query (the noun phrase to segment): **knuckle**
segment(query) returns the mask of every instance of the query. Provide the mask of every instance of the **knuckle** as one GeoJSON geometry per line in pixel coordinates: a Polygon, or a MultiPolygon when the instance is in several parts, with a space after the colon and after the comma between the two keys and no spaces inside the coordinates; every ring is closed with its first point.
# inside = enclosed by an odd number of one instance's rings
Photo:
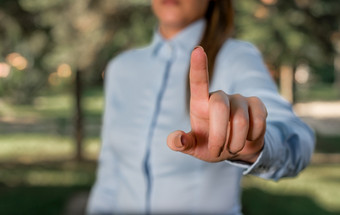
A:
{"type": "Polygon", "coordinates": [[[218,94],[213,94],[211,97],[209,102],[211,106],[212,106],[218,111],[223,111],[221,112],[227,111],[229,110],[229,106],[227,102],[223,97],[224,96],[222,96],[218,94]]]}
{"type": "Polygon", "coordinates": [[[255,116],[253,120],[253,125],[257,128],[261,128],[265,127],[266,123],[266,118],[261,116],[255,116]]]}
{"type": "Polygon", "coordinates": [[[225,96],[226,94],[224,91],[220,90],[216,91],[217,94],[221,96],[225,96]]]}
{"type": "Polygon", "coordinates": [[[253,104],[257,106],[260,106],[264,108],[265,110],[265,106],[260,98],[255,96],[251,96],[253,97],[249,97],[247,98],[248,102],[248,103],[253,104]]]}
{"type": "Polygon", "coordinates": [[[224,91],[219,90],[214,92],[213,92],[210,97],[212,100],[220,100],[222,97],[222,92],[224,91]]]}
{"type": "Polygon", "coordinates": [[[255,103],[262,103],[260,99],[256,96],[250,96],[252,97],[248,97],[248,100],[255,103]]]}
{"type": "Polygon", "coordinates": [[[251,96],[253,97],[249,97],[247,98],[248,100],[249,105],[255,105],[255,107],[257,107],[261,109],[262,109],[263,116],[265,119],[268,115],[267,109],[265,105],[264,104],[261,99],[255,96],[251,96]]]}
{"type": "Polygon", "coordinates": [[[238,99],[236,100],[244,98],[241,94],[233,94],[232,97],[234,99],[238,99]]]}
{"type": "Polygon", "coordinates": [[[213,104],[216,111],[224,113],[222,112],[228,112],[229,109],[227,105],[222,101],[218,101],[213,104]]]}
{"type": "Polygon", "coordinates": [[[210,94],[210,101],[216,100],[218,95],[217,92],[214,92],[210,94]]]}
{"type": "Polygon", "coordinates": [[[239,128],[248,127],[249,123],[248,119],[244,116],[240,116],[238,117],[234,117],[233,122],[234,126],[239,128]]]}

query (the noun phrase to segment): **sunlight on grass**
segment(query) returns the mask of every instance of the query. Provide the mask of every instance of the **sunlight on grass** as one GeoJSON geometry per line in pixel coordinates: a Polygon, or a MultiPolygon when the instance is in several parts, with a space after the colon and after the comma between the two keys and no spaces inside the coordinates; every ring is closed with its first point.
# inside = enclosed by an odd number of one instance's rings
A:
{"type": "Polygon", "coordinates": [[[85,92],[85,94],[83,104],[85,111],[94,114],[101,114],[103,110],[104,106],[103,88],[97,88],[95,89],[93,89],[90,91],[85,92]]]}
{"type": "Polygon", "coordinates": [[[62,116],[63,117],[70,117],[72,113],[73,104],[73,100],[72,95],[68,93],[63,94],[43,96],[37,97],[34,101],[32,105],[14,105],[0,100],[0,116],[12,117],[21,118],[33,118],[42,119],[48,117],[53,117],[53,118],[62,116]]]}
{"type": "Polygon", "coordinates": [[[244,189],[257,188],[267,192],[278,195],[298,195],[307,196],[313,199],[321,206],[326,209],[330,211],[340,211],[340,194],[339,190],[340,186],[340,163],[335,165],[326,165],[310,166],[300,174],[297,178],[289,179],[283,179],[278,182],[268,181],[251,176],[245,177],[243,181],[243,185],[244,189]]]}
{"type": "Polygon", "coordinates": [[[48,95],[50,96],[42,96],[35,99],[34,104],[34,108],[39,111],[61,112],[71,112],[74,103],[72,95],[69,92],[68,94],[52,95],[54,96],[48,95]]]}
{"type": "Polygon", "coordinates": [[[39,134],[11,134],[9,135],[1,135],[0,140],[0,160],[5,160],[7,161],[12,159],[24,162],[28,162],[37,160],[50,159],[60,158],[64,159],[70,157],[72,153],[72,149],[71,138],[59,136],[39,134]]]}
{"type": "MultiPolygon", "coordinates": [[[[74,154],[74,143],[72,137],[54,135],[50,134],[2,134],[0,137],[0,161],[14,161],[24,163],[29,163],[39,161],[69,159],[73,158],[74,154]]],[[[86,158],[96,159],[98,154],[99,148],[99,138],[91,138],[84,141],[84,154],[86,158]]]]}
{"type": "Polygon", "coordinates": [[[25,117],[32,118],[36,118],[34,119],[41,118],[40,112],[39,114],[36,110],[35,111],[31,105],[22,105],[18,106],[7,103],[0,99],[0,117],[13,118],[25,117]]]}
{"type": "MultiPolygon", "coordinates": [[[[11,187],[20,185],[39,186],[80,186],[84,185],[88,186],[94,182],[95,162],[90,163],[86,162],[78,163],[72,160],[74,156],[74,143],[71,137],[48,134],[24,134],[9,134],[0,136],[0,163],[1,167],[0,178],[0,184],[4,184],[11,187]]],[[[86,138],[84,141],[84,159],[96,161],[100,147],[98,138],[86,138]]]]}
{"type": "MultiPolygon", "coordinates": [[[[34,101],[32,105],[14,105],[0,99],[0,117],[12,118],[15,117],[16,119],[23,118],[32,118],[37,119],[56,118],[61,117],[71,119],[74,113],[74,99],[72,93],[59,93],[61,94],[38,96],[34,101]]],[[[94,114],[101,115],[103,109],[104,103],[103,92],[101,88],[90,90],[84,93],[84,96],[82,104],[84,111],[88,114],[94,114]]]]}
{"type": "Polygon", "coordinates": [[[100,139],[98,138],[88,138],[85,140],[84,149],[84,157],[91,160],[97,160],[98,156],[99,156],[100,146],[100,139]]]}
{"type": "Polygon", "coordinates": [[[87,184],[88,179],[87,178],[85,174],[80,174],[76,172],[72,171],[65,171],[61,172],[48,170],[40,170],[36,171],[31,171],[25,176],[27,184],[32,185],[41,185],[46,186],[46,185],[50,186],[57,185],[78,185],[87,184]]]}
{"type": "Polygon", "coordinates": [[[102,113],[103,109],[104,102],[103,98],[91,98],[89,99],[85,99],[84,102],[84,108],[86,111],[95,113],[100,114],[102,113]]]}

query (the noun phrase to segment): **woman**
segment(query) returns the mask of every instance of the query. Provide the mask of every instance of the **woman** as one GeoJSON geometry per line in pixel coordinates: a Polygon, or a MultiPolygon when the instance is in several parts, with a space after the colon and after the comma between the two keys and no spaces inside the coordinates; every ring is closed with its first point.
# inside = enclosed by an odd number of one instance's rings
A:
{"type": "Polygon", "coordinates": [[[240,181],[243,174],[252,174],[263,178],[277,180],[282,177],[295,175],[307,165],[314,147],[314,137],[312,131],[293,114],[291,106],[278,95],[275,85],[266,69],[258,52],[252,45],[229,38],[232,30],[233,16],[230,0],[152,0],[152,8],[159,21],[159,27],[150,46],[121,54],[109,64],[106,75],[106,102],[102,138],[103,143],[99,161],[97,180],[91,194],[88,206],[88,214],[133,213],[241,214],[240,197],[240,181]],[[189,70],[189,88],[187,83],[189,70]]]}

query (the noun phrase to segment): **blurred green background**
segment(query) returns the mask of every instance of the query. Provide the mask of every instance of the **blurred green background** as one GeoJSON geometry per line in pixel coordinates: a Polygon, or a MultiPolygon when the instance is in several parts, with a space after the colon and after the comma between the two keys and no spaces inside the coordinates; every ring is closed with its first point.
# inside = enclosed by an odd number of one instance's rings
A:
{"type": "MultiPolygon", "coordinates": [[[[103,105],[103,72],[108,61],[122,51],[133,47],[146,45],[151,39],[156,23],[147,0],[0,0],[0,214],[83,214],[89,190],[95,179],[96,161],[100,147],[100,130],[103,105]]],[[[260,49],[269,68],[283,96],[293,103],[296,113],[316,130],[317,138],[317,147],[310,166],[296,178],[282,180],[278,182],[266,181],[250,176],[245,177],[243,181],[243,210],[245,214],[340,214],[340,12],[340,0],[242,0],[234,1],[236,13],[236,26],[235,37],[253,42],[260,49]]]]}

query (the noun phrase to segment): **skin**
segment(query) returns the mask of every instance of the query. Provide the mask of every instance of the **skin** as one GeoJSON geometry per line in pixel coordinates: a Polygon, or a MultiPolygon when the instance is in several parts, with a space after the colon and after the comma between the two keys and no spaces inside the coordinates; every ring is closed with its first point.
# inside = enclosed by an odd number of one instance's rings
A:
{"type": "Polygon", "coordinates": [[[165,39],[170,39],[187,26],[199,19],[203,17],[206,11],[208,6],[209,0],[152,0],[152,8],[154,13],[159,21],[159,25],[160,31],[162,35],[165,39]]]}
{"type": "MultiPolygon", "coordinates": [[[[190,111],[191,131],[187,133],[179,130],[171,133],[167,139],[168,147],[173,150],[188,154],[202,160],[209,162],[219,162],[225,160],[241,160],[250,163],[255,162],[259,155],[264,145],[264,136],[266,129],[266,123],[267,111],[265,106],[259,98],[255,97],[245,97],[239,94],[229,95],[222,91],[218,91],[209,93],[208,66],[207,57],[205,52],[202,47],[196,47],[191,55],[189,81],[191,94],[190,101],[190,111]]],[[[171,38],[193,22],[203,17],[209,1],[207,0],[153,0],[152,5],[154,12],[158,19],[161,33],[166,38],[171,38]]]]}

